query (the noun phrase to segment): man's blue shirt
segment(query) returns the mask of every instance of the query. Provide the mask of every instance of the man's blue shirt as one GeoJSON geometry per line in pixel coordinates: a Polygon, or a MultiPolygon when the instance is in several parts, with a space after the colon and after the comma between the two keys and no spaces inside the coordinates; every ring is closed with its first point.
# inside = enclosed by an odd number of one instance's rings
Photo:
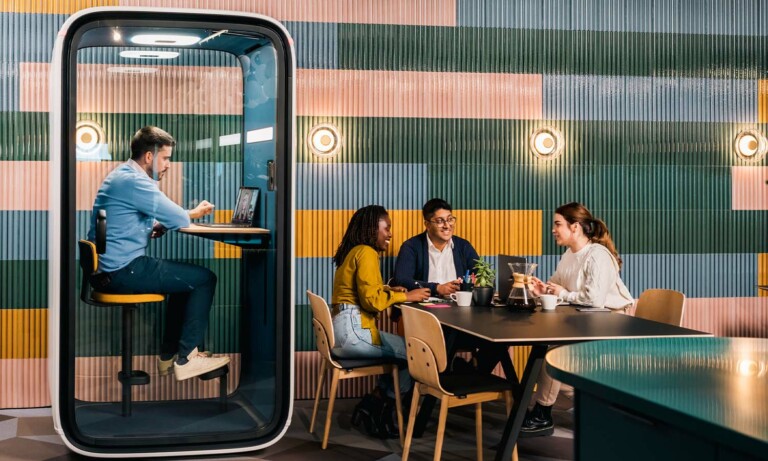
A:
{"type": "Polygon", "coordinates": [[[153,227],[156,221],[171,230],[189,226],[190,219],[187,211],[169,199],[158,187],[157,183],[133,160],[129,160],[113,170],[105,179],[99,189],[93,207],[88,239],[94,242],[96,217],[100,209],[107,210],[107,229],[106,252],[99,257],[99,272],[113,272],[124,267],[136,258],[145,254],[153,227]]]}

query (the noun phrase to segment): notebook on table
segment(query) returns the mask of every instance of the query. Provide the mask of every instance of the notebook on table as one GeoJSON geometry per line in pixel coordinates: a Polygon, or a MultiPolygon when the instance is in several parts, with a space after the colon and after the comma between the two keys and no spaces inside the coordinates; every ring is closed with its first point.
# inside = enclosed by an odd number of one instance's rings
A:
{"type": "Polygon", "coordinates": [[[241,186],[238,192],[237,198],[235,202],[236,205],[230,223],[197,223],[198,226],[221,228],[233,228],[254,227],[256,222],[256,215],[259,197],[259,188],[241,186]]]}
{"type": "Polygon", "coordinates": [[[510,279],[512,276],[512,271],[508,263],[525,263],[527,262],[525,257],[513,256],[499,254],[497,260],[498,274],[497,278],[499,298],[501,303],[505,303],[511,290],[512,283],[510,279]]]}

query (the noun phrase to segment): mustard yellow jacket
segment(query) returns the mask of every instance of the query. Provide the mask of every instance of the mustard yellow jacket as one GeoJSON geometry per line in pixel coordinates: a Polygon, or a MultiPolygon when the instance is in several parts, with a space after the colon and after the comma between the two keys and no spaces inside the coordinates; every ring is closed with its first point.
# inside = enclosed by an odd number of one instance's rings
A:
{"type": "MultiPolygon", "coordinates": [[[[339,304],[353,304],[360,307],[362,327],[371,330],[373,344],[381,344],[380,335],[375,322],[379,313],[392,305],[406,301],[406,293],[390,291],[388,287],[384,285],[379,265],[379,257],[377,251],[368,245],[358,245],[351,250],[340,267],[335,272],[332,297],[332,304],[335,306],[339,304]]],[[[338,312],[335,308],[334,314],[338,312]]]]}

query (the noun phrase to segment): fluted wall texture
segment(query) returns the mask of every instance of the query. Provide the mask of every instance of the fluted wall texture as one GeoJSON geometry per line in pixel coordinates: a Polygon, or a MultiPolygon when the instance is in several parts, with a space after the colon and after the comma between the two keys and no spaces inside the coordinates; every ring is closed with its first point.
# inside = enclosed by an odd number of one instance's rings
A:
{"type": "MultiPolygon", "coordinates": [[[[212,8],[268,14],[284,22],[294,38],[297,56],[297,175],[296,356],[297,398],[311,398],[317,362],[305,289],[329,298],[334,268],[329,260],[354,209],[375,202],[391,209],[396,239],[381,264],[388,278],[401,242],[422,229],[418,211],[425,200],[437,195],[450,201],[458,218],[457,234],[470,239],[482,255],[494,260],[498,253],[525,255],[540,263],[539,276],[551,275],[561,252],[549,234],[552,211],[565,201],[582,201],[608,223],[626,264],[621,274],[634,296],[653,286],[684,291],[688,298],[684,325],[723,335],[768,337],[768,294],[755,288],[768,283],[768,160],[752,164],[735,157],[732,140],[745,127],[768,132],[768,9],[760,0],[326,0],[219,0],[73,1],[11,0],[0,3],[0,391],[0,408],[48,405],[46,368],[48,122],[47,75],[55,33],[69,14],[90,6],[114,5],[212,8]],[[336,124],[345,139],[342,151],[330,161],[314,157],[305,144],[309,128],[322,121],[336,124]],[[544,124],[561,129],[567,147],[555,161],[538,160],[529,149],[529,135],[544,124]]],[[[228,64],[205,57],[165,68],[157,76],[156,92],[183,92],[189,84],[185,66],[207,66],[194,84],[218,96],[210,99],[171,98],[149,110],[140,98],[82,96],[80,117],[101,123],[111,153],[125,153],[131,133],[144,124],[162,125],[179,139],[174,169],[164,185],[168,194],[185,207],[205,196],[225,210],[232,208],[231,183],[241,183],[238,150],[232,147],[195,148],[203,130],[215,138],[240,131],[240,109],[224,89],[236,84],[239,73],[228,64]]],[[[209,338],[215,351],[235,352],[239,277],[238,250],[189,237],[170,235],[152,251],[161,256],[193,260],[216,270],[220,281],[209,338]]],[[[78,229],[84,229],[97,185],[112,165],[82,165],[78,171],[78,229]]],[[[117,354],[116,338],[83,336],[79,353],[99,363],[117,354]]],[[[141,329],[139,356],[155,354],[159,332],[141,329]]],[[[131,87],[125,77],[97,82],[121,92],[131,87]]],[[[342,386],[342,395],[358,395],[371,385],[366,382],[342,386]]],[[[109,313],[83,311],[83,321],[110,322],[109,313]]],[[[82,67],[103,65],[105,56],[83,54],[82,67]]],[[[515,363],[524,361],[524,350],[516,350],[515,363]]]]}

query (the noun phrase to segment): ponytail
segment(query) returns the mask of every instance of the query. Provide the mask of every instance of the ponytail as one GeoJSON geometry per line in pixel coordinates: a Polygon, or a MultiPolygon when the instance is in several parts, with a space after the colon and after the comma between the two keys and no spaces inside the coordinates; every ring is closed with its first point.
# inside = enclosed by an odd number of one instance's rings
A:
{"type": "Polygon", "coordinates": [[[616,260],[620,269],[622,266],[623,262],[619,255],[607,226],[602,220],[594,218],[589,210],[583,205],[577,202],[573,202],[561,206],[556,209],[555,213],[559,214],[565,218],[569,224],[579,223],[584,233],[591,242],[600,244],[610,251],[616,260]]]}

